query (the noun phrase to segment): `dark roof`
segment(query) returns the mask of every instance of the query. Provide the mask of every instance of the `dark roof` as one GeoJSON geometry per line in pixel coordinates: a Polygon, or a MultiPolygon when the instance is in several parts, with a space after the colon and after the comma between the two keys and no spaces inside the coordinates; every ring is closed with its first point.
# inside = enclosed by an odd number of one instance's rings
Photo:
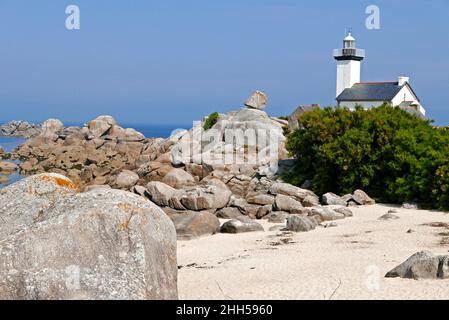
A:
{"type": "Polygon", "coordinates": [[[365,82],[363,83],[356,83],[350,88],[345,89],[337,98],[337,101],[391,101],[399,92],[404,86],[399,86],[397,82],[365,82]]]}

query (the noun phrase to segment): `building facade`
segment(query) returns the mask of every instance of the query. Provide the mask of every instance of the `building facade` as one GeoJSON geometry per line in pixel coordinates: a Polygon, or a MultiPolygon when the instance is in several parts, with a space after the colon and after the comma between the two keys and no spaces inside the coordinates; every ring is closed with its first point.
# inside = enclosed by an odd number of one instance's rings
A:
{"type": "Polygon", "coordinates": [[[400,107],[402,109],[421,117],[425,117],[426,111],[422,106],[420,100],[411,86],[409,77],[399,76],[397,81],[379,82],[361,82],[361,63],[365,56],[365,50],[356,48],[356,39],[349,33],[343,41],[343,49],[334,49],[334,57],[337,62],[336,97],[337,105],[347,107],[353,109],[357,106],[361,106],[367,109],[373,107],[377,107],[385,103],[400,107]]]}

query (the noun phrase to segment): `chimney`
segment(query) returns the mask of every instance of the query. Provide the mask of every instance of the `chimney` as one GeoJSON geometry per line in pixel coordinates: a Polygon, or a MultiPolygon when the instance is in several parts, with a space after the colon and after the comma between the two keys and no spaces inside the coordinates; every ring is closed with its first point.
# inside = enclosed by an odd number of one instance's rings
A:
{"type": "Polygon", "coordinates": [[[398,79],[398,86],[402,86],[406,84],[405,83],[409,82],[410,78],[405,76],[400,76],[398,79]]]}

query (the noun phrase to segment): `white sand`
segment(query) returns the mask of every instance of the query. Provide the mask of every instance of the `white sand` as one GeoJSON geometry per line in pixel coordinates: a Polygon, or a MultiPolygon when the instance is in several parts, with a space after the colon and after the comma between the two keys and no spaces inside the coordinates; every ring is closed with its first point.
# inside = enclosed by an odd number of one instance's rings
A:
{"type": "MultiPolygon", "coordinates": [[[[430,222],[449,222],[449,214],[423,210],[398,209],[399,220],[381,221],[377,219],[392,207],[382,205],[353,208],[354,217],[337,221],[338,226],[333,228],[320,228],[307,233],[295,233],[284,235],[279,231],[270,231],[241,234],[220,234],[195,240],[178,242],[178,264],[183,266],[179,271],[179,299],[359,299],[449,299],[449,280],[416,280],[393,278],[384,278],[384,274],[417,251],[429,250],[436,254],[448,254],[449,244],[440,244],[445,235],[438,234],[449,230],[421,225],[430,222]],[[295,243],[274,246],[273,244],[289,238],[295,243]],[[412,233],[406,233],[410,229],[417,231],[412,233]],[[192,262],[197,265],[188,267],[192,262]]],[[[273,224],[262,221],[266,231],[273,224]]]]}

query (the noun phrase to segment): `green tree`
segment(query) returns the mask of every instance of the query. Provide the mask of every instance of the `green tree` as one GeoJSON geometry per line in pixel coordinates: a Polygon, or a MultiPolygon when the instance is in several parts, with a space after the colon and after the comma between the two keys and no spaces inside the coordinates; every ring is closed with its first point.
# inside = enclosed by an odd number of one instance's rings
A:
{"type": "Polygon", "coordinates": [[[299,186],[306,180],[311,180],[313,189],[318,195],[330,191],[340,194],[350,193],[359,188],[363,189],[379,201],[393,203],[401,203],[405,201],[416,201],[424,207],[443,209],[449,209],[449,133],[447,129],[434,127],[429,120],[419,118],[400,109],[386,104],[380,107],[366,110],[358,106],[354,111],[343,108],[327,108],[308,112],[300,117],[301,128],[288,135],[286,147],[297,158],[294,174],[285,175],[284,179],[299,186]]]}

